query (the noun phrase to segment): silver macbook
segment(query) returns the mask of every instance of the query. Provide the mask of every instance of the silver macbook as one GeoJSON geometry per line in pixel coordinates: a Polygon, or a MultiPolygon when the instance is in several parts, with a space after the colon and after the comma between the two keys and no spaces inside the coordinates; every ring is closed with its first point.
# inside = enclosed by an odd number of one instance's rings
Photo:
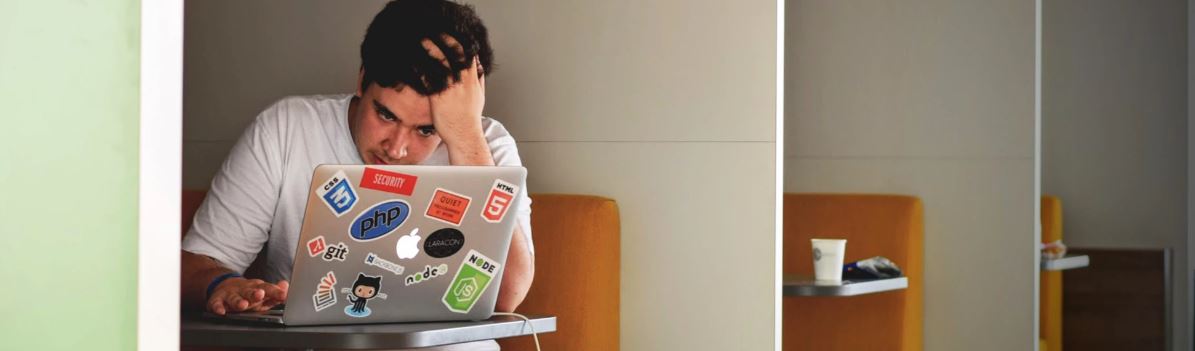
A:
{"type": "Polygon", "coordinates": [[[314,171],[285,306],[281,311],[229,314],[227,318],[291,325],[314,325],[487,319],[492,315],[525,181],[526,169],[519,167],[325,165],[321,165],[314,171]]]}

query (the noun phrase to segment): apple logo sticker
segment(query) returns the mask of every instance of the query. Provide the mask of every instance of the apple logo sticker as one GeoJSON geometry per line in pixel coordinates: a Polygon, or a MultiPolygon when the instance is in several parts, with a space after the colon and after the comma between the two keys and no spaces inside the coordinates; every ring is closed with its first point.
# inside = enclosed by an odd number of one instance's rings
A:
{"type": "Polygon", "coordinates": [[[443,258],[451,256],[456,253],[463,247],[465,240],[463,233],[459,230],[452,228],[443,228],[431,233],[424,242],[424,251],[430,256],[436,258],[443,258]]]}
{"type": "Polygon", "coordinates": [[[419,253],[418,244],[421,238],[418,234],[419,229],[415,228],[409,235],[402,236],[397,242],[396,249],[397,256],[401,259],[410,259],[415,257],[419,253]]]}

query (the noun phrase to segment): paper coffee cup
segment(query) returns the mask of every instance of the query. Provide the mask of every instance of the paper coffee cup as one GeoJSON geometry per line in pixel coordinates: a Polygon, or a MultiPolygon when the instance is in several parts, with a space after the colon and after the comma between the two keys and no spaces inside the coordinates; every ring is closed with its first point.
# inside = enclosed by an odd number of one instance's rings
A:
{"type": "Polygon", "coordinates": [[[840,282],[842,279],[842,274],[846,241],[845,239],[811,239],[813,252],[815,280],[820,281],[825,281],[840,282]]]}

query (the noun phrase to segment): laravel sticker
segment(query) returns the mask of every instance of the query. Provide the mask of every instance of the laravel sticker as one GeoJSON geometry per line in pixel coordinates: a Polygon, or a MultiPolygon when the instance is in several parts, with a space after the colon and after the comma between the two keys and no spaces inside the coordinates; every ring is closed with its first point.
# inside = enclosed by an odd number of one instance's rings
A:
{"type": "Polygon", "coordinates": [[[459,226],[472,200],[467,196],[455,193],[441,188],[437,188],[425,212],[425,216],[453,225],[459,226]]]}
{"type": "Polygon", "coordinates": [[[417,180],[417,176],[404,174],[395,172],[391,172],[373,168],[366,167],[359,185],[361,188],[365,188],[393,193],[406,196],[412,195],[417,180]]]}
{"type": "Polygon", "coordinates": [[[493,223],[501,222],[508,210],[514,198],[518,191],[518,187],[501,180],[495,180],[487,199],[485,202],[485,206],[481,213],[482,218],[488,222],[493,223]]]}

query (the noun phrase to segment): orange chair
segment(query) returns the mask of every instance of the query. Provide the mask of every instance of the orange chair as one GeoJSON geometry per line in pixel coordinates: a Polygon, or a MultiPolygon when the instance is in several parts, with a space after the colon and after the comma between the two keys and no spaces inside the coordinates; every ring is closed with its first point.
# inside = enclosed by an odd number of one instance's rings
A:
{"type": "MultiPolygon", "coordinates": [[[[1062,296],[1063,276],[1061,271],[1040,271],[1040,278],[1039,314],[1040,322],[1040,337],[1045,347],[1041,350],[1062,351],[1062,296]]],[[[1057,196],[1045,195],[1041,199],[1041,206],[1040,210],[1042,243],[1048,243],[1062,239],[1062,206],[1061,201],[1057,196]]]]}
{"type": "Polygon", "coordinates": [[[783,302],[783,350],[921,350],[923,337],[923,211],[921,202],[917,197],[895,195],[811,194],[786,193],[784,197],[783,220],[784,239],[783,258],[783,273],[812,275],[811,238],[847,238],[845,257],[846,262],[877,256],[887,257],[900,266],[909,280],[907,289],[852,297],[784,297],[783,302]]]}

